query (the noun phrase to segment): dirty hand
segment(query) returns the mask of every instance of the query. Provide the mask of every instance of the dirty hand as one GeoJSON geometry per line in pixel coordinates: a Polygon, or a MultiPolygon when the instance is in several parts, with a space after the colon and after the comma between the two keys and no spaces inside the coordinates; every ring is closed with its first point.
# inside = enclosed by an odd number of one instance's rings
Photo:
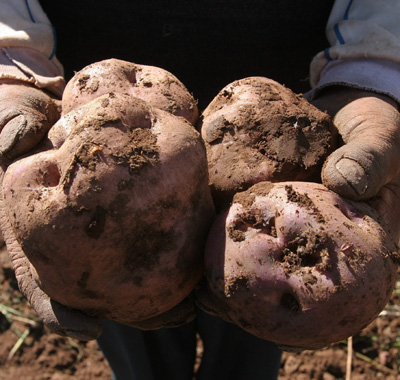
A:
{"type": "MultiPolygon", "coordinates": [[[[16,81],[2,80],[0,85],[0,184],[2,183],[3,177],[9,163],[14,159],[34,148],[59,117],[59,108],[57,102],[40,90],[28,85],[16,81]]],[[[2,196],[0,196],[0,228],[5,240],[11,261],[13,265],[20,290],[30,303],[44,323],[51,331],[63,335],[67,335],[79,339],[88,340],[97,338],[101,332],[101,325],[99,321],[84,314],[77,310],[67,308],[51,299],[40,288],[32,278],[32,273],[34,269],[24,254],[22,248],[15,238],[12,229],[4,212],[2,196]]]]}
{"type": "Polygon", "coordinates": [[[37,145],[50,128],[58,119],[60,115],[60,101],[52,98],[44,92],[26,83],[15,80],[4,79],[0,81],[0,156],[2,160],[11,160],[27,152],[37,145]]]}
{"type": "Polygon", "coordinates": [[[326,162],[322,171],[322,180],[325,186],[345,197],[355,200],[366,200],[377,210],[382,222],[390,231],[396,240],[399,238],[399,223],[396,218],[400,210],[400,116],[397,103],[387,96],[352,88],[335,86],[324,90],[312,103],[322,110],[327,111],[331,115],[343,141],[343,145],[333,152],[326,162]]]}

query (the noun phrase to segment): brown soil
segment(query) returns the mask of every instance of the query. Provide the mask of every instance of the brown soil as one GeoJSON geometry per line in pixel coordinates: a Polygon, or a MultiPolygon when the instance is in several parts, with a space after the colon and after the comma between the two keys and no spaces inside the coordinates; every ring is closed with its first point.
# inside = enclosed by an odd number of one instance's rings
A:
{"type": "MultiPolygon", "coordinates": [[[[107,362],[100,351],[96,342],[83,342],[49,333],[36,318],[35,314],[19,292],[5,248],[0,253],[0,380],[20,379],[27,380],[92,380],[111,380],[111,373],[107,362]]],[[[400,380],[400,284],[396,288],[388,306],[379,318],[353,339],[353,360],[351,380],[400,380]]],[[[347,347],[346,341],[325,349],[314,351],[305,351],[301,353],[284,353],[279,380],[344,380],[346,375],[347,347]]],[[[199,361],[201,354],[201,343],[199,349],[199,361]]]]}

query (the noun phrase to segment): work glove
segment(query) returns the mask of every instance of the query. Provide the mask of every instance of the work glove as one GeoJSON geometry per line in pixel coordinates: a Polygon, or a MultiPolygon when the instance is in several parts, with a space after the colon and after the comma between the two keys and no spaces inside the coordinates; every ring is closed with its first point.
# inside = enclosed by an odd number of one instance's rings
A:
{"type": "MultiPolygon", "coordinates": [[[[11,161],[35,148],[39,142],[60,116],[60,102],[44,92],[28,84],[12,80],[1,80],[0,86],[0,185],[3,180],[4,173],[11,161]]],[[[101,332],[101,325],[99,320],[88,316],[77,310],[68,308],[54,301],[41,290],[32,277],[34,269],[24,253],[20,245],[15,238],[3,208],[3,197],[0,195],[0,225],[15,272],[16,277],[21,292],[28,300],[43,322],[51,331],[61,335],[67,335],[79,339],[88,340],[97,338],[101,332]]]]}
{"type": "Polygon", "coordinates": [[[389,97],[375,93],[347,87],[335,86],[323,90],[312,103],[320,109],[330,113],[344,143],[328,157],[322,171],[322,181],[325,186],[344,197],[358,201],[367,201],[377,212],[381,219],[381,223],[397,242],[399,238],[400,226],[398,216],[400,209],[400,116],[397,103],[389,97]]]}

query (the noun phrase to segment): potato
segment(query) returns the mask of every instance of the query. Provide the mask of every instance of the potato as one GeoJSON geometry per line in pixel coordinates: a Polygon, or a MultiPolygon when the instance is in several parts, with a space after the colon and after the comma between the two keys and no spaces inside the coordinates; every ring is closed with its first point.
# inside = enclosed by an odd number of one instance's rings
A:
{"type": "Polygon", "coordinates": [[[167,111],[177,116],[181,116],[188,120],[190,123],[194,124],[198,117],[198,110],[196,101],[186,88],[175,76],[164,69],[152,66],[138,64],[116,59],[109,59],[96,62],[84,68],[75,74],[73,78],[68,82],[63,95],[63,115],[77,108],[102,95],[112,92],[127,93],[139,98],[147,102],[154,107],[167,111]]]}
{"type": "Polygon", "coordinates": [[[208,292],[199,293],[198,302],[203,309],[236,324],[245,330],[263,339],[272,341],[287,349],[302,349],[319,348],[346,338],[358,332],[373,320],[388,302],[396,280],[397,266],[396,246],[377,222],[375,212],[364,203],[358,203],[346,200],[319,184],[302,182],[260,182],[244,192],[237,193],[229,210],[219,215],[209,235],[205,256],[208,292]]]}
{"type": "Polygon", "coordinates": [[[107,318],[123,323],[154,328],[162,314],[173,309],[172,315],[186,319],[186,299],[203,273],[203,249],[209,226],[214,218],[214,209],[208,185],[207,165],[204,145],[199,134],[188,121],[153,107],[132,95],[115,92],[103,95],[64,115],[48,134],[53,148],[19,160],[8,167],[3,183],[4,207],[17,241],[32,264],[34,278],[45,293],[63,305],[81,310],[96,317],[107,318]],[[182,304],[182,313],[175,311],[182,304]]]}
{"type": "Polygon", "coordinates": [[[236,192],[245,190],[255,183],[266,180],[276,182],[287,180],[319,181],[321,168],[325,159],[334,148],[336,144],[337,133],[328,115],[320,111],[305,100],[302,96],[294,94],[291,90],[270,79],[261,77],[251,77],[235,81],[223,88],[201,115],[198,127],[206,144],[211,189],[218,209],[227,206],[236,192]]]}
{"type": "Polygon", "coordinates": [[[237,325],[260,338],[272,341],[286,349],[306,349],[323,347],[357,333],[377,316],[389,299],[395,283],[398,259],[394,242],[380,222],[373,209],[366,204],[348,201],[319,184],[322,165],[327,157],[337,146],[338,135],[328,115],[319,111],[303,98],[273,80],[259,77],[253,77],[236,81],[225,87],[204,111],[198,124],[206,144],[211,189],[220,214],[209,233],[205,254],[205,279],[196,293],[198,304],[202,309],[237,325]]]}

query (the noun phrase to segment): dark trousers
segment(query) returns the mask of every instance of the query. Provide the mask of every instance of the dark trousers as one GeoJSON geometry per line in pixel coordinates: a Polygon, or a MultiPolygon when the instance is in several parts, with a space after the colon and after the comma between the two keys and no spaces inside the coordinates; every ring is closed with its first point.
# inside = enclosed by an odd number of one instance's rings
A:
{"type": "Polygon", "coordinates": [[[199,380],[277,380],[280,366],[281,352],[274,343],[262,340],[247,333],[234,325],[200,311],[199,310],[196,320],[186,325],[176,328],[151,331],[143,331],[110,321],[104,321],[104,330],[98,342],[112,369],[115,380],[191,380],[195,378],[199,380]],[[200,366],[195,377],[193,372],[196,356],[196,336],[198,332],[203,342],[203,352],[200,366]]]}

